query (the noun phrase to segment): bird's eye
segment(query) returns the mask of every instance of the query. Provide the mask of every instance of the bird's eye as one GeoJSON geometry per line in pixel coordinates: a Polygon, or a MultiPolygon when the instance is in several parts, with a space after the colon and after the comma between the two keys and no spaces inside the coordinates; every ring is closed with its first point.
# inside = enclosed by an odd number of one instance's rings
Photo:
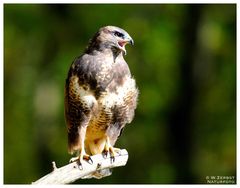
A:
{"type": "Polygon", "coordinates": [[[118,37],[123,38],[125,36],[123,34],[117,31],[116,32],[115,30],[114,35],[118,37]]]}

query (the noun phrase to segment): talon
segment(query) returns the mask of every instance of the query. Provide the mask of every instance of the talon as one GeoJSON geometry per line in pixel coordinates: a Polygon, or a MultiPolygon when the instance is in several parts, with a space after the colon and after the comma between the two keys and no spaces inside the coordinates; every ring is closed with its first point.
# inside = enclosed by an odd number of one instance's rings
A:
{"type": "Polygon", "coordinates": [[[93,161],[91,157],[89,155],[87,162],[92,165],[93,163],[93,161]]]}
{"type": "Polygon", "coordinates": [[[81,162],[79,160],[78,162],[78,166],[79,170],[83,170],[83,167],[81,162]]]}
{"type": "Polygon", "coordinates": [[[116,157],[112,156],[110,158],[111,163],[114,163],[115,162],[115,158],[116,157]]]}
{"type": "Polygon", "coordinates": [[[115,153],[114,149],[116,148],[110,147],[109,146],[110,157],[111,163],[114,163],[115,161],[115,153]]]}
{"type": "Polygon", "coordinates": [[[106,138],[106,142],[103,152],[103,157],[106,158],[107,156],[107,154],[109,151],[111,163],[114,163],[115,161],[116,152],[118,155],[121,155],[121,149],[117,148],[115,148],[112,146],[111,145],[108,137],[106,138]]]}
{"type": "Polygon", "coordinates": [[[108,151],[106,150],[105,149],[102,153],[104,159],[106,159],[108,154],[108,151]]]}
{"type": "Polygon", "coordinates": [[[78,157],[74,157],[69,160],[69,163],[72,163],[79,160],[79,155],[78,157]]]}
{"type": "Polygon", "coordinates": [[[91,157],[89,156],[91,155],[86,154],[84,150],[82,151],[80,151],[80,155],[76,157],[71,158],[69,162],[71,163],[76,161],[78,163],[78,167],[80,170],[84,170],[83,169],[82,161],[85,160],[90,164],[93,164],[93,161],[91,157]]]}
{"type": "Polygon", "coordinates": [[[76,157],[74,157],[70,159],[69,163],[77,162],[78,166],[79,169],[82,170],[83,170],[83,168],[80,158],[80,156],[76,157]]]}

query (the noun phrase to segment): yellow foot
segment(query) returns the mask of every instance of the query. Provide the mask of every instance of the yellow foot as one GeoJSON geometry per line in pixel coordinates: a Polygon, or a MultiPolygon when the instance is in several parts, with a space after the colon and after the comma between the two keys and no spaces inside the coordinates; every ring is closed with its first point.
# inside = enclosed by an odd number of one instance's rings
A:
{"type": "Polygon", "coordinates": [[[82,161],[85,160],[90,164],[93,164],[93,162],[90,156],[90,155],[85,154],[83,155],[80,154],[79,156],[71,158],[69,162],[69,163],[76,162],[74,161],[78,162],[79,166],[79,169],[82,170],[83,169],[82,165],[82,161]]]}
{"type": "Polygon", "coordinates": [[[112,163],[115,161],[115,158],[117,152],[120,156],[121,152],[120,153],[121,149],[112,147],[109,143],[110,142],[106,142],[106,144],[102,153],[104,158],[107,158],[108,152],[110,155],[110,159],[112,163]]]}
{"type": "Polygon", "coordinates": [[[117,152],[120,156],[121,153],[119,148],[115,148],[110,146],[109,148],[110,158],[112,163],[115,162],[115,157],[117,152]]]}

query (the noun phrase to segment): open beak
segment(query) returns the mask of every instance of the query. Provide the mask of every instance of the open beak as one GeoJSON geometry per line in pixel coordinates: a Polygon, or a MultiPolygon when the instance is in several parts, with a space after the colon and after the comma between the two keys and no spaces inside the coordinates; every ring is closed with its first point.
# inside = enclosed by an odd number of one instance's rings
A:
{"type": "Polygon", "coordinates": [[[121,50],[122,50],[125,56],[127,53],[125,47],[126,44],[129,44],[134,45],[134,43],[133,39],[129,36],[124,39],[120,41],[118,41],[118,44],[121,50]]]}

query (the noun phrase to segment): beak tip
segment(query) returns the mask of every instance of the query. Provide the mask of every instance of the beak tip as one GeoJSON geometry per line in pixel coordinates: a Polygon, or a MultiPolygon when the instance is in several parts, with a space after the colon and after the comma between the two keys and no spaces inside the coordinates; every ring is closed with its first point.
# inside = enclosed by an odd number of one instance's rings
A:
{"type": "Polygon", "coordinates": [[[134,42],[132,38],[130,41],[131,46],[132,45],[134,45],[134,42]]]}

